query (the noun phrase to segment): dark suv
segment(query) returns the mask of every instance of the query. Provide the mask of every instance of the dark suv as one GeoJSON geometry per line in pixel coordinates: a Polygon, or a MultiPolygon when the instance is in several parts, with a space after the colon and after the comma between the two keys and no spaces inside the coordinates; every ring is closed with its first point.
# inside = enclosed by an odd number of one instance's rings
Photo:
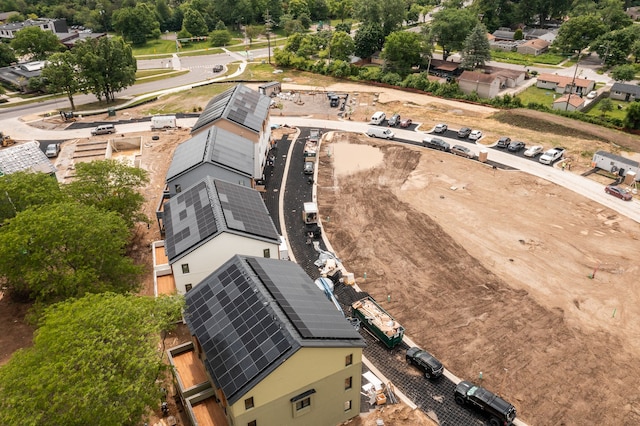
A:
{"type": "Polygon", "coordinates": [[[450,150],[450,145],[446,142],[439,138],[425,138],[422,143],[423,146],[426,147],[447,152],[450,150]]]}
{"type": "Polygon", "coordinates": [[[457,134],[459,138],[466,138],[470,135],[472,131],[471,129],[467,127],[462,127],[464,128],[459,129],[458,134],[457,134]]]}
{"type": "Polygon", "coordinates": [[[396,114],[398,113],[394,114],[393,115],[388,121],[388,125],[390,126],[394,126],[394,127],[400,124],[401,118],[400,114],[396,114]]]}
{"type": "Polygon", "coordinates": [[[499,148],[507,148],[511,142],[511,138],[509,137],[501,137],[498,141],[496,146],[499,148]]]}
{"type": "Polygon", "coordinates": [[[439,361],[429,353],[417,347],[412,347],[406,351],[406,359],[409,364],[413,364],[421,370],[427,379],[440,377],[443,373],[444,368],[440,361],[439,361]]]}
{"type": "Polygon", "coordinates": [[[515,407],[503,399],[482,387],[473,384],[467,381],[461,381],[456,387],[454,391],[455,402],[461,405],[470,404],[490,415],[490,426],[507,426],[511,425],[516,417],[516,411],[515,407]]]}

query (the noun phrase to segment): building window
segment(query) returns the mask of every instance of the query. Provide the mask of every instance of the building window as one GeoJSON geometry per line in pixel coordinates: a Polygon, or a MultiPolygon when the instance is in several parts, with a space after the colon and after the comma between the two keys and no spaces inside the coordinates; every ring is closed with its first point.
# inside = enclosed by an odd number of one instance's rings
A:
{"type": "Polygon", "coordinates": [[[185,291],[187,292],[191,290],[192,288],[192,284],[186,284],[185,287],[185,291]]]}
{"type": "Polygon", "coordinates": [[[345,366],[348,366],[352,365],[353,361],[353,354],[350,354],[346,356],[345,361],[345,366]]]}
{"type": "Polygon", "coordinates": [[[248,421],[247,426],[257,426],[257,421],[255,420],[249,422],[248,421]]]}
{"type": "Polygon", "coordinates": [[[246,410],[250,409],[254,407],[254,401],[253,397],[252,397],[245,399],[245,408],[246,410]]]}
{"type": "Polygon", "coordinates": [[[344,410],[345,412],[351,410],[352,408],[352,402],[350,399],[349,401],[345,401],[344,406],[344,410]]]}
{"type": "Polygon", "coordinates": [[[180,193],[181,191],[181,186],[180,184],[176,184],[175,187],[175,189],[176,193],[180,193]]]}
{"type": "Polygon", "coordinates": [[[311,405],[311,397],[307,397],[295,402],[296,403],[296,410],[299,411],[311,405]]]}
{"type": "Polygon", "coordinates": [[[352,376],[351,376],[345,379],[345,390],[351,389],[352,387],[352,376]]]}
{"type": "Polygon", "coordinates": [[[263,252],[263,257],[266,258],[270,258],[270,249],[264,249],[263,252]]]}
{"type": "Polygon", "coordinates": [[[189,265],[187,264],[181,264],[182,273],[184,274],[188,274],[189,272],[189,265]]]}

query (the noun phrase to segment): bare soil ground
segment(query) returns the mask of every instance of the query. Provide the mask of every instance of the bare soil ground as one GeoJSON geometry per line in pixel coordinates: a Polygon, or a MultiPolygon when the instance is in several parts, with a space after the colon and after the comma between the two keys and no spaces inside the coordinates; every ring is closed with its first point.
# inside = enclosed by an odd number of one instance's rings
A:
{"type": "MultiPolygon", "coordinates": [[[[385,166],[352,174],[340,174],[323,148],[319,171],[319,200],[323,216],[331,216],[331,221],[324,224],[329,239],[349,270],[355,272],[362,287],[384,303],[403,324],[412,338],[435,353],[458,376],[474,380],[482,370],[485,385],[517,405],[522,420],[541,425],[640,424],[640,394],[636,380],[640,375],[640,327],[635,320],[640,309],[638,290],[634,287],[640,276],[637,259],[639,231],[638,225],[593,202],[548,182],[515,172],[504,172],[448,155],[375,141],[385,156],[385,166]],[[586,277],[600,264],[594,279],[586,277]]],[[[351,120],[367,121],[374,111],[398,112],[415,120],[425,132],[441,120],[453,128],[467,126],[483,130],[487,144],[503,135],[516,136],[530,144],[566,146],[574,174],[590,169],[591,154],[599,149],[621,153],[619,146],[638,147],[637,137],[529,110],[500,113],[494,109],[379,88],[342,84],[324,88],[353,95],[351,120]]],[[[160,141],[152,141],[146,132],[141,165],[150,172],[151,182],[144,190],[147,201],[145,212],[153,220],[174,147],[188,138],[188,130],[160,134],[160,141]]],[[[0,366],[18,348],[30,345],[33,329],[23,320],[27,307],[0,299],[0,366]]],[[[304,115],[337,120],[336,109],[329,109],[326,100],[314,94],[301,104],[286,100],[273,114],[304,115]]],[[[150,228],[140,227],[135,259],[149,266],[141,294],[153,294],[150,243],[161,237],[154,222],[150,228]]],[[[430,424],[422,414],[402,405],[387,408],[380,415],[387,424],[430,424]]],[[[336,136],[335,143],[366,143],[355,135],[336,136]]],[[[129,111],[131,116],[144,115],[148,106],[129,111]]],[[[360,424],[376,424],[371,416],[360,424]]],[[[185,99],[185,106],[192,107],[194,99],[185,99]]],[[[171,96],[160,101],[177,103],[171,96]]]]}

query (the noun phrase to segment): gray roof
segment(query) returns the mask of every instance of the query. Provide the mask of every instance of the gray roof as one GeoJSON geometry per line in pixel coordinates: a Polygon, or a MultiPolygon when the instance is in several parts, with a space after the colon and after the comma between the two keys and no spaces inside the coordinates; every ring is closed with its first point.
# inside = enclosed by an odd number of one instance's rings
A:
{"type": "Polygon", "coordinates": [[[271,259],[236,255],[206,278],[186,294],[185,319],[192,334],[196,336],[206,355],[205,364],[217,386],[221,388],[230,404],[237,402],[250,390],[302,347],[364,347],[364,342],[358,333],[333,306],[299,265],[293,262],[271,259]]]}
{"type": "Polygon", "coordinates": [[[263,122],[267,119],[271,100],[270,98],[239,83],[238,85],[229,89],[210,100],[195,124],[192,129],[192,133],[202,128],[210,125],[220,118],[225,118],[242,126],[247,128],[258,134],[262,129],[263,122]]]}
{"type": "Polygon", "coordinates": [[[627,84],[618,82],[616,82],[612,85],[611,90],[612,92],[616,92],[625,93],[631,94],[637,97],[640,97],[640,86],[631,84],[627,84]]]}
{"type": "Polygon", "coordinates": [[[206,132],[200,133],[179,145],[175,151],[166,177],[168,181],[204,163],[210,163],[231,170],[248,177],[253,177],[254,163],[254,143],[250,140],[236,134],[220,128],[213,126],[206,132]]]}
{"type": "Polygon", "coordinates": [[[640,163],[639,162],[622,156],[617,154],[611,153],[604,151],[600,150],[598,151],[597,151],[595,155],[597,155],[609,158],[616,161],[630,166],[636,168],[640,167],[640,163]]]}
{"type": "Polygon", "coordinates": [[[21,144],[17,144],[13,146],[0,150],[0,173],[7,174],[23,171],[36,172],[41,172],[49,174],[54,174],[56,169],[49,158],[48,159],[37,142],[32,141],[21,144]]]}
{"type": "Polygon", "coordinates": [[[515,32],[513,31],[501,30],[497,30],[493,32],[493,36],[499,39],[509,40],[513,40],[514,38],[515,32]]]}
{"type": "Polygon", "coordinates": [[[164,206],[165,248],[170,264],[221,233],[228,232],[279,244],[280,238],[262,198],[257,190],[208,177],[169,199],[164,206]]]}

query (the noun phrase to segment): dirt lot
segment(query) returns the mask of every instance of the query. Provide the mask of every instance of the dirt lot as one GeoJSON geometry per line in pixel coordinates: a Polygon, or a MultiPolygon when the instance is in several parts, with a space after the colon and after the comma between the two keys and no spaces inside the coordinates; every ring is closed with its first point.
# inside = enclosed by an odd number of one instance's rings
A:
{"type": "MultiPolygon", "coordinates": [[[[515,172],[503,172],[447,155],[375,141],[375,145],[384,155],[384,166],[348,175],[342,167],[334,171],[323,147],[319,179],[319,199],[322,215],[332,217],[325,226],[328,237],[347,268],[355,273],[362,287],[373,294],[389,308],[418,343],[430,349],[458,376],[474,380],[482,370],[485,385],[515,403],[523,420],[539,425],[640,424],[640,394],[636,378],[640,376],[640,329],[635,319],[640,310],[638,291],[634,287],[640,276],[636,258],[639,234],[638,225],[593,202],[548,182],[515,172]],[[594,279],[587,278],[600,265],[594,279]]],[[[464,125],[483,130],[487,141],[514,134],[529,144],[567,146],[575,174],[588,169],[592,152],[598,149],[621,152],[607,141],[630,147],[639,142],[635,137],[600,129],[589,131],[588,126],[529,111],[511,113],[528,119],[496,117],[493,109],[381,89],[341,85],[329,89],[356,94],[350,119],[364,121],[377,109],[412,117],[424,131],[443,120],[453,129],[464,125]],[[506,122],[520,122],[516,128],[506,122]]],[[[144,191],[148,201],[144,211],[153,219],[174,147],[189,136],[185,129],[152,141],[146,133],[141,166],[151,172],[152,182],[144,191]]],[[[6,325],[0,339],[0,365],[14,350],[30,343],[32,330],[20,318],[27,308],[0,299],[0,324],[6,325]]],[[[336,111],[315,95],[316,101],[284,102],[282,113],[336,119],[336,111]]],[[[141,226],[137,259],[149,266],[142,294],[152,294],[150,242],[160,237],[154,225],[148,230],[141,226]]],[[[407,407],[398,407],[399,413],[381,415],[387,425],[406,417],[404,424],[422,424],[407,407]]],[[[335,136],[335,144],[361,144],[365,142],[352,135],[335,136]]],[[[129,114],[145,114],[145,106],[129,114]]]]}

